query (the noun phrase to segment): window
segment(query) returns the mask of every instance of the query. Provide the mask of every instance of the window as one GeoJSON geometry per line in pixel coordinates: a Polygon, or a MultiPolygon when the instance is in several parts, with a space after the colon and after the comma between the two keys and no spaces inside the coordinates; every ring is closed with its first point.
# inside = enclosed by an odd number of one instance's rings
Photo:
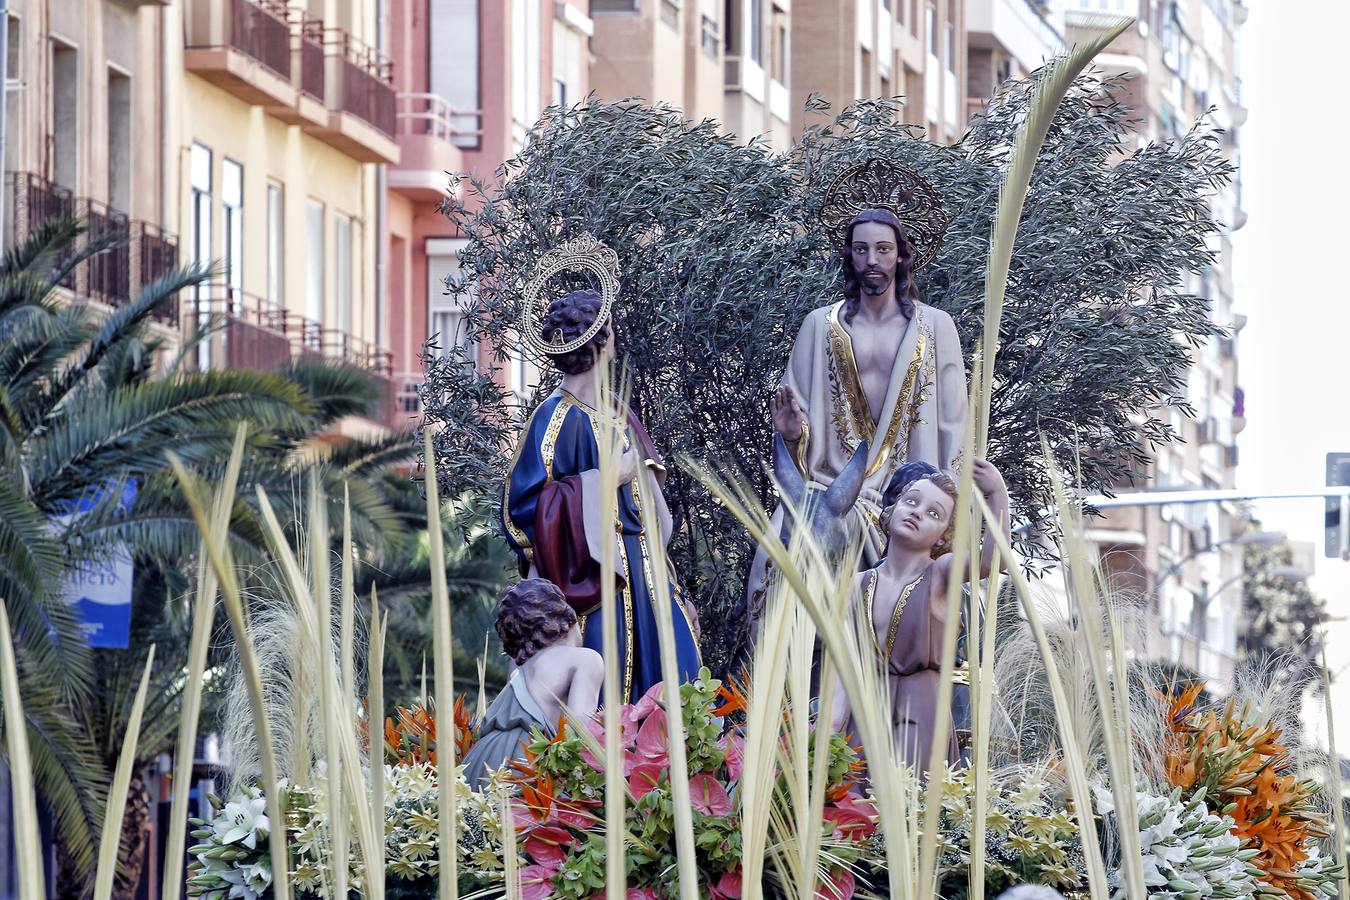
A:
{"type": "Polygon", "coordinates": [[[444,359],[457,350],[462,350],[466,371],[476,367],[477,354],[470,337],[466,309],[473,297],[449,293],[448,281],[459,278],[461,268],[458,253],[467,242],[461,239],[428,239],[427,244],[427,272],[426,293],[428,305],[429,334],[437,348],[431,352],[444,359]]]}
{"type": "Polygon", "coordinates": [[[758,64],[763,65],[763,33],[762,0],[749,0],[750,13],[748,25],[749,53],[751,60],[758,64]]]}
{"type": "Polygon", "coordinates": [[[936,17],[936,10],[933,4],[929,3],[925,8],[924,40],[930,55],[937,56],[939,51],[936,17]]]}
{"type": "Polygon", "coordinates": [[[224,219],[223,226],[225,281],[227,287],[231,312],[237,316],[243,312],[243,170],[240,164],[226,157],[222,162],[222,178],[221,191],[224,219]]]}
{"type": "Polygon", "coordinates": [[[305,317],[309,320],[305,325],[305,343],[312,349],[321,350],[319,330],[324,320],[325,285],[324,204],[311,198],[307,203],[306,218],[307,267],[306,274],[306,294],[305,317]]]}
{"type": "Polygon", "coordinates": [[[284,190],[281,184],[269,183],[267,189],[267,302],[270,311],[280,311],[284,305],[284,190]]]}
{"type": "Polygon", "coordinates": [[[701,43],[704,54],[713,59],[717,58],[719,47],[719,38],[717,22],[705,13],[701,20],[701,43]]]}
{"type": "Polygon", "coordinates": [[[567,104],[567,85],[565,81],[559,78],[554,78],[553,83],[553,105],[564,108],[567,104]]]}
{"type": "Polygon", "coordinates": [[[53,40],[51,44],[51,61],[52,83],[50,103],[52,177],[55,182],[71,190],[77,190],[77,154],[80,143],[78,125],[78,65],[77,50],[53,40]]]}
{"type": "MultiPolygon", "coordinates": [[[[195,141],[191,147],[189,163],[192,198],[191,216],[192,234],[191,242],[192,262],[201,265],[208,265],[212,258],[212,150],[195,141]]],[[[206,286],[199,284],[193,288],[195,305],[197,309],[197,328],[203,329],[209,326],[211,313],[209,292],[206,286]]],[[[211,364],[210,339],[197,342],[197,362],[199,370],[209,369],[211,364]]]]}
{"type": "Polygon", "coordinates": [[[641,0],[591,0],[590,10],[592,14],[601,13],[635,13],[640,12],[641,0]]]}
{"type": "MultiPolygon", "coordinates": [[[[5,124],[7,139],[3,163],[5,171],[13,171],[20,168],[19,155],[24,144],[20,135],[20,126],[22,109],[20,103],[12,101],[6,105],[5,124]]],[[[17,86],[22,80],[23,69],[21,19],[10,14],[7,18],[7,52],[5,78],[8,83],[17,86]]]]}
{"type": "Polygon", "coordinates": [[[337,318],[337,327],[344,335],[352,333],[352,311],[353,295],[352,288],[353,250],[353,218],[343,215],[338,215],[335,220],[335,247],[334,254],[335,274],[334,283],[337,318]]]}
{"type": "Polygon", "coordinates": [[[131,116],[131,78],[111,68],[108,73],[107,100],[108,155],[107,159],[108,201],[112,208],[125,212],[131,212],[131,145],[130,138],[131,116]]]}
{"type": "Polygon", "coordinates": [[[742,0],[725,0],[724,5],[723,31],[724,53],[729,56],[739,56],[741,48],[741,26],[742,0]]]}
{"type": "Polygon", "coordinates": [[[787,16],[781,10],[775,9],[773,14],[772,35],[773,47],[772,45],[771,77],[779,83],[784,85],[788,84],[789,54],[787,16]]]}
{"type": "Polygon", "coordinates": [[[660,0],[661,7],[661,18],[664,24],[676,30],[680,30],[680,18],[681,8],[680,3],[675,0],[660,0]]]}

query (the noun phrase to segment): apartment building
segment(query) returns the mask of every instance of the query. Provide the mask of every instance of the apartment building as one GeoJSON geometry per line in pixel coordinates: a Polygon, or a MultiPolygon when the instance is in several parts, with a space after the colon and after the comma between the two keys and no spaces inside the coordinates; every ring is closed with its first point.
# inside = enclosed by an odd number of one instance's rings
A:
{"type": "MultiPolygon", "coordinates": [[[[389,50],[393,58],[397,108],[397,140],[402,157],[389,171],[388,190],[387,275],[389,298],[388,340],[400,393],[398,405],[405,418],[417,413],[416,389],[421,380],[420,350],[431,335],[443,351],[466,340],[464,300],[445,293],[444,279],[459,268],[458,253],[464,241],[440,210],[451,186],[451,173],[466,172],[491,182],[499,166],[524,148],[530,131],[547,105],[578,102],[591,90],[591,39],[597,29],[584,0],[509,0],[488,4],[470,0],[410,0],[391,5],[389,50]]],[[[513,359],[504,374],[510,388],[521,393],[539,377],[532,361],[513,359]]],[[[460,185],[460,197],[472,203],[471,191],[460,185]]]]}
{"type": "Polygon", "coordinates": [[[903,122],[921,126],[930,140],[951,144],[962,136],[966,122],[967,6],[962,0],[795,0],[792,19],[791,82],[793,134],[799,134],[809,123],[802,109],[811,93],[821,94],[836,112],[855,98],[904,96],[903,122]]]}
{"type": "MultiPolygon", "coordinates": [[[[167,122],[160,92],[164,81],[159,54],[170,38],[156,3],[99,2],[56,4],[25,0],[8,2],[4,163],[4,244],[9,247],[52,218],[77,216],[87,223],[89,237],[126,235],[128,243],[80,266],[63,288],[72,297],[107,310],[127,303],[145,285],[176,266],[180,257],[173,181],[168,177],[170,152],[161,137],[167,122]]],[[[177,309],[158,310],[152,325],[163,339],[176,339],[177,309]]]]}
{"type": "MultiPolygon", "coordinates": [[[[1214,123],[1225,130],[1223,144],[1234,163],[1239,159],[1241,125],[1246,119],[1238,74],[1239,32],[1248,10],[1237,0],[970,0],[967,13],[970,26],[969,109],[976,112],[1003,77],[1029,72],[1043,57],[1095,35],[1128,14],[1137,21],[1099,56],[1095,66],[1106,75],[1128,75],[1121,97],[1137,119],[1132,147],[1179,137],[1212,107],[1214,123]]],[[[1147,638],[1137,652],[1145,658],[1180,663],[1206,677],[1215,691],[1231,687],[1237,638],[1242,620],[1242,544],[1252,538],[1239,509],[1229,503],[1118,509],[1095,523],[1092,532],[1108,579],[1117,587],[1146,599],[1147,638]]],[[[1245,425],[1245,410],[1238,375],[1237,344],[1245,318],[1234,307],[1231,234],[1245,223],[1240,180],[1216,195],[1213,214],[1225,226],[1213,243],[1219,257],[1208,271],[1192,278],[1186,288],[1211,299],[1213,321],[1231,330],[1231,336],[1194,351],[1183,395],[1197,412],[1193,420],[1170,408],[1161,412],[1183,440],[1159,450],[1144,482],[1116,487],[1131,490],[1219,489],[1233,487],[1237,457],[1235,437],[1245,425]]]]}
{"type": "Polygon", "coordinates": [[[393,414],[392,362],[379,328],[387,313],[382,276],[383,167],[399,161],[391,60],[377,49],[382,38],[376,0],[313,0],[307,5],[286,5],[275,0],[184,0],[161,10],[168,39],[163,54],[167,178],[177,194],[169,218],[183,238],[185,260],[217,262],[219,277],[184,300],[185,334],[220,320],[228,325],[198,344],[194,357],[197,366],[270,367],[295,356],[312,354],[365,367],[380,379],[384,397],[381,419],[393,414]]]}

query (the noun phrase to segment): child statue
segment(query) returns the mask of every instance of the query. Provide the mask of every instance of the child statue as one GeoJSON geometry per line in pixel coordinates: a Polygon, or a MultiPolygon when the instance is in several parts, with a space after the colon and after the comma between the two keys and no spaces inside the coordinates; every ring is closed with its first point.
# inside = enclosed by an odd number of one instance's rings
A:
{"type": "MultiPolygon", "coordinates": [[[[952,573],[950,553],[958,488],[951,474],[936,471],[918,476],[882,512],[880,526],[887,539],[885,558],[875,567],[856,576],[855,587],[855,621],[871,630],[871,642],[886,667],[890,690],[893,737],[900,758],[916,769],[927,767],[934,739],[945,742],[947,763],[954,766],[960,757],[955,727],[950,726],[944,736],[935,735],[937,703],[947,607],[946,596],[950,577],[964,578],[964,573],[952,573]]],[[[998,519],[1005,537],[1010,536],[1009,499],[1001,473],[985,459],[973,461],[973,481],[998,519]]],[[[835,731],[855,731],[849,699],[838,681],[832,720],[835,731]]],[[[981,544],[980,576],[991,573],[997,543],[986,533],[981,544]]]]}
{"type": "Polygon", "coordinates": [[[473,789],[480,789],[490,774],[511,759],[524,760],[523,746],[536,726],[548,737],[554,736],[565,706],[581,720],[590,717],[597,710],[604,669],[600,654],[583,647],[578,617],[557,586],[541,578],[525,579],[506,591],[498,607],[495,627],[505,651],[517,665],[505,687],[493,701],[480,724],[477,740],[463,760],[466,780],[473,789]]]}

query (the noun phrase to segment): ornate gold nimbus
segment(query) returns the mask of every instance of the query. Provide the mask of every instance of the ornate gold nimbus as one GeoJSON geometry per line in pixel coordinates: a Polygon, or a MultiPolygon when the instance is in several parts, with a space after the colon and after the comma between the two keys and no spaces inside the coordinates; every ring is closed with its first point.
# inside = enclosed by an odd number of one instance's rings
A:
{"type": "Polygon", "coordinates": [[[838,245],[843,246],[849,224],[859,213],[871,209],[884,209],[894,214],[900,222],[913,249],[912,270],[922,269],[934,260],[950,222],[937,190],[912,167],[891,160],[875,157],[844,169],[829,185],[820,214],[822,224],[838,245]]]}
{"type": "Polygon", "coordinates": [[[583,233],[553,249],[542,257],[525,289],[522,316],[522,337],[533,350],[543,355],[562,355],[578,349],[587,344],[606,323],[619,291],[618,258],[613,250],[588,233],[583,233]],[[555,329],[551,335],[542,334],[542,323],[547,311],[548,301],[544,299],[548,282],[562,272],[584,272],[595,276],[601,298],[601,307],[594,322],[579,336],[569,341],[564,338],[561,329],[555,329]]]}

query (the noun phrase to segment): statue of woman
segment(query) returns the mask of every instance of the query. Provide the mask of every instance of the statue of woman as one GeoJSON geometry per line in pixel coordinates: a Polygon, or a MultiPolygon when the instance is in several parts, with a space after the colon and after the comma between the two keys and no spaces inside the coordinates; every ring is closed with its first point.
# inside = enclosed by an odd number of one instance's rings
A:
{"type": "MultiPolygon", "coordinates": [[[[953,766],[960,757],[954,726],[944,735],[935,735],[937,703],[947,606],[946,595],[950,577],[965,578],[963,573],[952,573],[950,555],[958,488],[950,474],[938,471],[924,474],[909,484],[881,514],[881,527],[887,538],[885,558],[875,567],[856,576],[854,621],[871,630],[871,642],[886,669],[890,692],[892,730],[899,757],[917,770],[927,767],[934,739],[946,744],[946,762],[953,766]]],[[[1009,499],[1001,473],[984,459],[973,461],[973,481],[999,520],[1004,536],[1010,538],[1009,499]]],[[[849,698],[837,682],[832,724],[836,731],[855,732],[849,698]]],[[[997,543],[986,533],[981,544],[980,571],[982,578],[991,572],[997,543]]]]}
{"type": "Polygon", "coordinates": [[[556,586],[542,579],[526,579],[507,590],[499,605],[495,625],[505,651],[517,665],[508,682],[492,703],[478,727],[478,737],[463,761],[467,780],[472,788],[479,789],[491,773],[511,759],[524,760],[523,748],[536,726],[547,737],[554,736],[565,705],[579,719],[589,718],[597,709],[604,665],[598,653],[583,646],[577,615],[556,586]]]}
{"type": "Polygon", "coordinates": [[[652,541],[668,542],[672,522],[661,491],[666,470],[645,428],[632,411],[598,397],[594,366],[609,365],[614,356],[610,311],[617,291],[617,260],[611,250],[584,236],[545,256],[526,296],[524,336],[563,375],[557,389],[535,409],[521,438],[508,474],[503,505],[504,530],[524,573],[554,582],[579,617],[584,646],[600,651],[603,645],[601,613],[601,561],[604,541],[613,539],[618,613],[616,629],[623,702],[636,702],[653,684],[663,681],[655,609],[654,579],[667,579],[675,637],[676,662],[681,681],[695,676],[701,664],[696,636],[697,618],[684,601],[673,573],[653,571],[652,541]],[[602,505],[598,435],[606,434],[618,424],[623,443],[618,465],[617,520],[607,528],[601,523],[602,505]],[[540,316],[542,282],[569,267],[597,274],[602,290],[577,290],[553,298],[540,316]],[[652,473],[651,508],[643,509],[636,483],[640,467],[652,473]]]}

